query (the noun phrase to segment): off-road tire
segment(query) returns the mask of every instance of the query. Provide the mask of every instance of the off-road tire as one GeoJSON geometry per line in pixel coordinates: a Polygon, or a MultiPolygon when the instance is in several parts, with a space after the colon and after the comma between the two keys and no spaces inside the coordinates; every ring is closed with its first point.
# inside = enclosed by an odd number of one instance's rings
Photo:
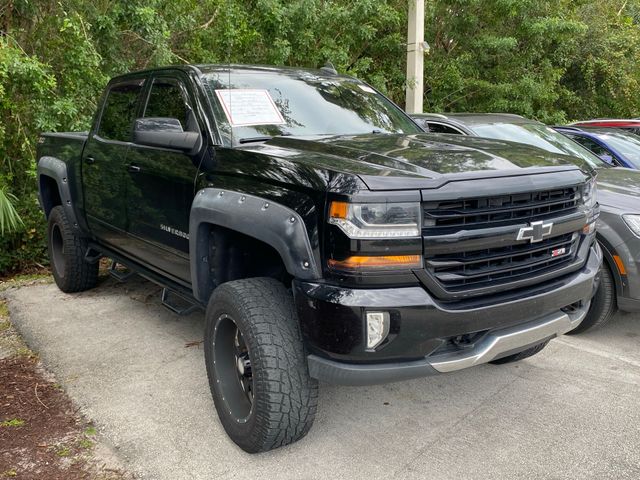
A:
{"type": "Polygon", "coordinates": [[[318,382],[309,376],[302,338],[291,293],[279,282],[270,278],[252,278],[228,282],[216,288],[209,301],[206,312],[205,341],[205,360],[210,387],[219,418],[229,437],[244,450],[250,453],[265,452],[294,442],[305,436],[313,424],[317,408],[318,382]],[[233,415],[223,396],[223,389],[220,382],[225,379],[225,372],[220,366],[220,357],[215,356],[217,327],[229,318],[233,319],[249,351],[253,379],[251,408],[246,417],[241,420],[233,415]],[[214,362],[215,358],[219,359],[217,366],[214,362]]]}
{"type": "Polygon", "coordinates": [[[611,271],[607,265],[603,263],[600,273],[600,282],[597,290],[592,300],[588,311],[585,317],[578,327],[567,333],[572,335],[602,327],[605,324],[611,319],[617,310],[615,286],[614,280],[611,271]]]}
{"type": "Polygon", "coordinates": [[[545,346],[549,343],[549,339],[532,347],[515,354],[503,357],[499,359],[491,361],[489,363],[497,365],[505,364],[519,361],[525,359],[534,355],[538,353],[545,348],[545,346]]]}
{"type": "Polygon", "coordinates": [[[95,263],[88,263],[85,259],[87,248],[87,240],[75,234],[72,226],[62,206],[56,206],[50,212],[48,219],[48,252],[54,279],[57,285],[63,292],[70,293],[84,291],[92,288],[97,284],[99,264],[95,263]]]}

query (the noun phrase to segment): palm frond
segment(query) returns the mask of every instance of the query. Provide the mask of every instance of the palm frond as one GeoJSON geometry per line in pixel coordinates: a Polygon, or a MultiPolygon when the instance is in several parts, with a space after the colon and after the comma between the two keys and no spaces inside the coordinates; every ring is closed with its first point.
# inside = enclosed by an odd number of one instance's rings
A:
{"type": "Polygon", "coordinates": [[[6,187],[0,187],[0,234],[4,235],[5,231],[9,233],[16,230],[23,222],[20,216],[14,207],[14,203],[17,202],[17,198],[12,194],[6,190],[6,187]]]}

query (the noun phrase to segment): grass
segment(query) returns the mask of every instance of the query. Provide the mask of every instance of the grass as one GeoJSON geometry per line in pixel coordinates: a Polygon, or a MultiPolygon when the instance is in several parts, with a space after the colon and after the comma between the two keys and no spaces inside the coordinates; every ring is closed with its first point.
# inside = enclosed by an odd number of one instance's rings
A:
{"type": "Polygon", "coordinates": [[[55,453],[60,457],[67,457],[71,455],[71,450],[68,446],[64,446],[64,445],[57,448],[55,453]]]}
{"type": "Polygon", "coordinates": [[[85,449],[86,450],[90,449],[94,446],[94,442],[86,438],[85,438],[78,440],[78,445],[81,449],[85,449]]]}
{"type": "Polygon", "coordinates": [[[48,271],[41,271],[36,273],[23,274],[19,274],[6,280],[0,280],[0,293],[10,288],[17,287],[39,283],[53,283],[53,278],[48,271]]]}
{"type": "Polygon", "coordinates": [[[25,421],[21,419],[15,418],[13,419],[8,420],[1,422],[0,423],[0,427],[11,427],[15,428],[18,427],[22,427],[25,423],[25,421]]]}

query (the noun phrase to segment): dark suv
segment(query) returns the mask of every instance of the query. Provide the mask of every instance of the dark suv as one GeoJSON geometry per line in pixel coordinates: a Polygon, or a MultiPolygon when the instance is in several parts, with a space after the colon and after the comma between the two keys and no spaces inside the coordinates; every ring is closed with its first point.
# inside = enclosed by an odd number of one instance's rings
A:
{"type": "Polygon", "coordinates": [[[164,286],[163,303],[182,313],[181,301],[206,309],[204,351],[209,381],[219,418],[230,437],[247,452],[265,451],[297,440],[310,430],[317,408],[318,380],[354,385],[388,382],[457,370],[490,361],[500,363],[522,359],[541,350],[549,340],[577,327],[587,313],[602,257],[593,232],[597,213],[594,171],[588,163],[509,142],[459,137],[437,139],[423,133],[405,113],[368,85],[335,72],[267,67],[202,65],[156,69],[119,76],[108,84],[89,133],[43,133],[38,147],[38,179],[42,205],[49,222],[49,249],[56,283],[66,292],[82,291],[96,285],[99,258],[103,255],[164,286]]]}

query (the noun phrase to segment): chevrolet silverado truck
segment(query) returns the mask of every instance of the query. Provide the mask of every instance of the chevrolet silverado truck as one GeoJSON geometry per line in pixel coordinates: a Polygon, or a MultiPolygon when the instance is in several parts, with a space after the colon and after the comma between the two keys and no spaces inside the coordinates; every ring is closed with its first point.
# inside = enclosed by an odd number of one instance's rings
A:
{"type": "Polygon", "coordinates": [[[593,232],[597,214],[595,171],[585,162],[507,141],[425,134],[404,112],[369,85],[329,69],[313,70],[268,67],[199,65],[161,68],[119,76],[108,83],[89,133],[46,133],[39,137],[37,175],[41,204],[48,221],[48,246],[55,283],[65,292],[78,292],[96,286],[101,256],[163,286],[162,303],[179,313],[205,309],[204,358],[216,411],[229,437],[247,453],[269,450],[301,439],[311,428],[317,409],[318,381],[349,385],[385,383],[450,372],[480,364],[517,361],[539,352],[550,339],[576,328],[584,318],[597,285],[602,256],[593,232]]]}

